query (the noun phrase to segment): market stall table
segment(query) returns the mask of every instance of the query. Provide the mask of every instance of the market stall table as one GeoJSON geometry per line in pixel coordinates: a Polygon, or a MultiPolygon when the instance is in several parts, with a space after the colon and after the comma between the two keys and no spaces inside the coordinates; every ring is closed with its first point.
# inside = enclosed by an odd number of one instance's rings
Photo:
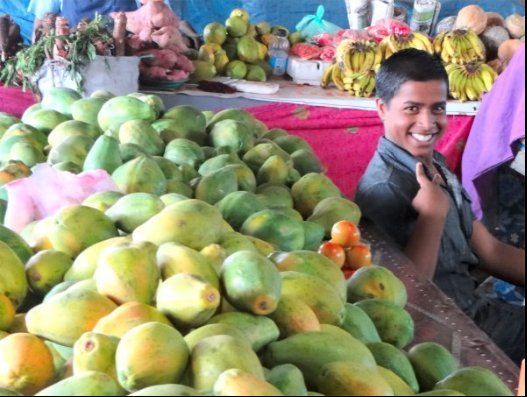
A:
{"type": "Polygon", "coordinates": [[[407,308],[416,323],[416,333],[414,344],[425,342],[436,342],[446,347],[458,359],[462,366],[478,366],[487,368],[495,373],[513,390],[518,386],[519,376],[519,369],[473,322],[455,305],[454,301],[442,293],[433,283],[418,276],[414,266],[373,224],[366,222],[362,226],[363,238],[371,244],[374,255],[374,262],[389,268],[404,282],[408,290],[409,302],[407,308]]]}

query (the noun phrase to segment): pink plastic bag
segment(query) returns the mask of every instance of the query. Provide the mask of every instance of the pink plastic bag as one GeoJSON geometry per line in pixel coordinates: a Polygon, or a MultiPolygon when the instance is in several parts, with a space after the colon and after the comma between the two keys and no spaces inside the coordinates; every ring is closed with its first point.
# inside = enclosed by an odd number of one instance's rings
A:
{"type": "Polygon", "coordinates": [[[393,34],[401,35],[405,36],[410,34],[412,31],[410,27],[406,24],[402,22],[396,20],[390,19],[383,19],[376,22],[376,24],[366,29],[369,35],[371,36],[378,42],[382,41],[384,38],[393,34]]]}
{"type": "Polygon", "coordinates": [[[102,170],[90,171],[77,175],[67,172],[60,171],[53,168],[48,164],[41,164],[33,168],[33,174],[29,177],[14,181],[5,186],[8,194],[8,205],[5,220],[5,226],[19,233],[30,223],[53,215],[62,208],[72,205],[79,205],[87,198],[97,192],[112,191],[119,191],[108,172],[102,170]]]}

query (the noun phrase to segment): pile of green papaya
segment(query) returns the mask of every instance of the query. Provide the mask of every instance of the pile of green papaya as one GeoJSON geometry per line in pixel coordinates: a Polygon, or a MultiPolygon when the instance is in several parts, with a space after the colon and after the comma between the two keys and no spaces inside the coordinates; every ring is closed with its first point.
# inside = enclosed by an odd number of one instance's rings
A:
{"type": "Polygon", "coordinates": [[[29,226],[19,235],[0,225],[0,396],[27,395],[213,395],[224,396],[299,395],[512,395],[508,387],[490,370],[475,367],[463,368],[446,348],[435,343],[415,343],[415,324],[407,309],[408,295],[404,284],[390,271],[377,265],[360,269],[347,282],[338,264],[315,251],[337,221],[360,222],[360,208],[345,198],[324,173],[322,165],[306,142],[279,129],[270,130],[245,111],[232,109],[213,114],[182,105],[166,110],[158,96],[139,94],[117,97],[101,91],[84,100],[70,90],[53,89],[20,119],[0,115],[0,182],[6,183],[29,175],[31,167],[44,160],[58,169],[74,173],[101,169],[111,174],[119,190],[97,193],[29,226]]]}

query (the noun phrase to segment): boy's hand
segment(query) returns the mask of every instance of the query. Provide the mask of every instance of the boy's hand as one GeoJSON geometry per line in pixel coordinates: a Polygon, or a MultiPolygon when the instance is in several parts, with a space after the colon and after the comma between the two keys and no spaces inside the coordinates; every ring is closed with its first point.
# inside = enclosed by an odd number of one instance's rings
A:
{"type": "Polygon", "coordinates": [[[425,172],[423,163],[418,163],[416,169],[416,174],[417,180],[421,187],[412,204],[414,208],[419,214],[421,216],[434,219],[446,219],[450,206],[450,202],[447,194],[440,185],[440,176],[435,176],[434,181],[430,181],[425,172]]]}

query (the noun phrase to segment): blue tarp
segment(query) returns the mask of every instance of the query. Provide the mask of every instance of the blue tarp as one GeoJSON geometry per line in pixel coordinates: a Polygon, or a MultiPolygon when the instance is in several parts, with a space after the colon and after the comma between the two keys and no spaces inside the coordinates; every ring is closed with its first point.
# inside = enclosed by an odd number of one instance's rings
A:
{"type": "MultiPolygon", "coordinates": [[[[314,14],[319,4],[325,5],[326,11],[325,19],[342,27],[348,27],[345,4],[344,0],[303,0],[302,2],[290,0],[169,0],[170,4],[177,14],[192,24],[198,32],[202,31],[205,25],[213,21],[225,22],[232,9],[241,7],[246,9],[250,12],[253,22],[268,21],[272,24],[281,24],[293,30],[295,25],[306,15],[314,14]]],[[[504,17],[514,13],[525,15],[525,1],[519,0],[479,0],[475,2],[471,0],[442,0],[442,10],[441,17],[455,15],[457,11],[466,5],[476,3],[488,11],[500,12],[504,17]]],[[[25,11],[30,0],[0,0],[0,15],[6,13],[11,14],[21,26],[24,37],[28,39],[31,35],[33,16],[25,11]]],[[[413,0],[398,0],[398,4],[410,9],[412,8],[413,0]]]]}
{"type": "MultiPolygon", "coordinates": [[[[326,15],[324,19],[345,28],[349,26],[344,0],[305,0],[301,1],[285,0],[173,0],[174,8],[179,15],[190,22],[199,33],[206,24],[213,21],[224,22],[233,8],[242,7],[249,11],[253,22],[257,22],[265,20],[273,24],[280,24],[292,29],[305,15],[314,14],[318,6],[322,4],[326,9],[326,15]]],[[[476,3],[488,11],[498,12],[505,17],[513,13],[525,14],[525,2],[520,0],[441,0],[442,6],[441,18],[454,15],[462,8],[467,5],[476,3]]],[[[411,10],[413,6],[413,0],[396,1],[396,3],[411,10]]]]}

